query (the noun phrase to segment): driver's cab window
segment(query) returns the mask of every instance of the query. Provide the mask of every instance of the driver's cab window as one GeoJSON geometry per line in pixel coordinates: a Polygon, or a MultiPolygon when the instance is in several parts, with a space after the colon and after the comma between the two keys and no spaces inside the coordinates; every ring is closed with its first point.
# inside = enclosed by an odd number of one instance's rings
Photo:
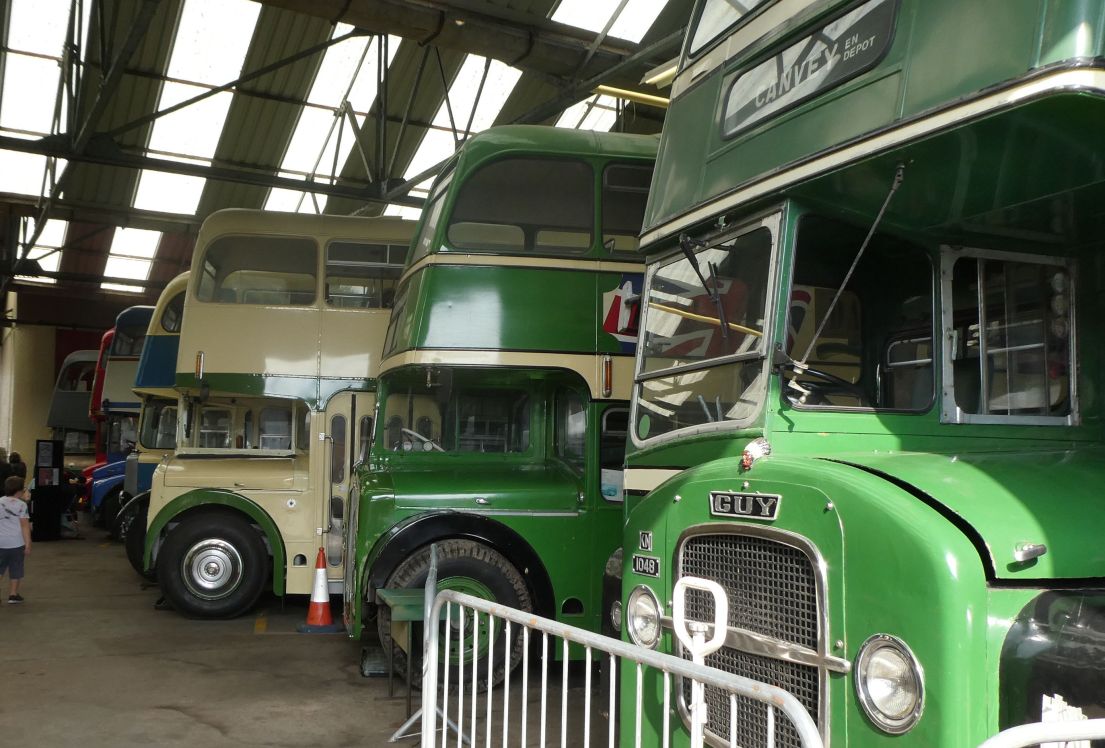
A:
{"type": "Polygon", "coordinates": [[[848,274],[863,244],[870,227],[854,226],[818,216],[806,216],[799,222],[792,283],[788,301],[785,351],[795,363],[787,368],[784,392],[790,402],[800,407],[887,409],[916,412],[928,410],[934,399],[932,328],[934,267],[925,250],[888,234],[876,233],[864,250],[849,278],[848,274]]]}
{"type": "Polygon", "coordinates": [[[477,387],[447,386],[423,379],[418,382],[396,383],[384,404],[383,436],[385,450],[393,452],[444,452],[510,454],[523,453],[529,449],[531,400],[527,392],[521,390],[477,387]]]}
{"type": "Polygon", "coordinates": [[[259,420],[259,448],[264,449],[290,450],[292,445],[292,414],[289,408],[268,407],[260,409],[259,420]]]}

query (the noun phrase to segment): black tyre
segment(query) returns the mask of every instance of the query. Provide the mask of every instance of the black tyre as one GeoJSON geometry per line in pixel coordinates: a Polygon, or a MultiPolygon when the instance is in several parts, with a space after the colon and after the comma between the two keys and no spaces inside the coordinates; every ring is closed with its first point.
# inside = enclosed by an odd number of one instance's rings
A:
{"type": "MultiPolygon", "coordinates": [[[[495,550],[478,542],[466,540],[445,540],[437,543],[438,590],[455,589],[517,609],[532,612],[534,608],[532,595],[522,575],[509,560],[495,550]]],[[[390,576],[385,586],[389,588],[424,588],[429,570],[430,548],[426,546],[405,559],[390,576]]],[[[463,631],[454,619],[450,640],[455,654],[458,637],[471,641],[478,631],[479,644],[476,656],[480,667],[477,683],[480,689],[487,689],[487,643],[490,631],[482,616],[479,627],[472,627],[469,614],[463,631]]],[[[385,654],[390,647],[394,654],[395,669],[401,673],[405,671],[406,655],[392,640],[390,611],[384,606],[379,606],[377,618],[378,635],[385,654]]],[[[494,630],[494,672],[491,680],[493,686],[502,682],[508,672],[505,655],[508,649],[503,643],[504,629],[500,620],[494,630]]],[[[520,662],[522,653],[521,629],[514,628],[510,648],[510,670],[520,662]]],[[[415,658],[411,672],[421,672],[420,642],[414,642],[415,658]]],[[[458,671],[455,656],[449,670],[451,679],[455,679],[458,671]]],[[[467,672],[471,672],[471,654],[465,663],[467,672]]],[[[444,644],[444,631],[440,640],[444,644]]]]}
{"type": "Polygon", "coordinates": [[[104,498],[101,504],[100,513],[100,518],[102,521],[102,526],[109,530],[109,538],[113,540],[119,539],[113,532],[116,517],[121,507],[121,495],[122,487],[120,485],[109,492],[104,498]]]}
{"type": "Polygon", "coordinates": [[[271,563],[259,533],[241,517],[225,512],[187,516],[168,535],[158,556],[156,573],[165,597],[174,609],[186,616],[200,618],[231,618],[242,614],[252,607],[260,595],[271,563]]]}
{"type": "Polygon", "coordinates": [[[123,541],[128,561],[132,567],[139,575],[152,582],[157,581],[156,572],[152,569],[147,571],[143,568],[144,562],[144,554],[149,502],[148,493],[131,499],[120,511],[116,524],[123,541]]]}

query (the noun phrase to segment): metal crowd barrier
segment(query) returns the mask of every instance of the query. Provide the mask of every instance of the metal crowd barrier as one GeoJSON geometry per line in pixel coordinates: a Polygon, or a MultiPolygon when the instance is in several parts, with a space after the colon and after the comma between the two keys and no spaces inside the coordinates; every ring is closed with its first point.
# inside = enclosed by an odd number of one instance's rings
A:
{"type": "MultiPolygon", "coordinates": [[[[642,712],[645,674],[649,669],[663,674],[662,748],[671,745],[674,679],[688,679],[692,685],[691,714],[692,746],[702,746],[707,706],[700,696],[705,685],[728,694],[730,709],[730,745],[737,745],[736,698],[746,697],[766,704],[768,748],[775,747],[775,725],[779,713],[792,724],[804,748],[824,748],[814,721],[794,696],[783,689],[702,665],[701,657],[720,646],[720,637],[704,641],[711,627],[701,622],[677,621],[676,627],[689,651],[699,654],[695,663],[454,591],[438,592],[424,626],[421,744],[423,748],[483,745],[584,746],[605,742],[608,748],[618,745],[618,728],[633,731],[633,746],[654,745],[653,739],[642,735],[642,712]],[[583,648],[584,684],[569,720],[569,646],[583,648]],[[633,693],[633,715],[620,714],[616,686],[620,660],[635,663],[635,679],[622,685],[633,693]],[[593,664],[604,662],[611,672],[605,694],[592,691],[593,664]],[[496,656],[507,658],[506,677],[493,688],[496,656]],[[512,679],[510,663],[518,630],[521,634],[521,657],[512,679]],[[561,655],[559,688],[550,684],[550,674],[555,678],[557,646],[561,655]],[[558,721],[554,701],[549,694],[560,690],[558,721]],[[483,650],[479,640],[481,623],[487,626],[483,650]],[[604,729],[596,714],[604,709],[608,723],[604,729]],[[531,726],[531,696],[538,716],[531,726]],[[496,631],[500,631],[501,652],[496,653],[496,631]],[[531,678],[539,668],[539,681],[531,686],[531,678]],[[531,657],[531,648],[539,649],[539,658],[531,657]]],[[[690,578],[687,586],[703,589],[711,583],[690,578]]],[[[716,601],[719,608],[724,620],[724,600],[716,601]]],[[[675,597],[680,601],[685,591],[679,590],[675,597]]]]}
{"type": "Polygon", "coordinates": [[[1080,721],[1062,722],[1042,722],[1023,725],[1004,730],[983,743],[979,748],[1028,748],[1032,746],[1054,746],[1054,748],[1089,748],[1089,740],[1105,740],[1105,719],[1089,719],[1080,721]]]}

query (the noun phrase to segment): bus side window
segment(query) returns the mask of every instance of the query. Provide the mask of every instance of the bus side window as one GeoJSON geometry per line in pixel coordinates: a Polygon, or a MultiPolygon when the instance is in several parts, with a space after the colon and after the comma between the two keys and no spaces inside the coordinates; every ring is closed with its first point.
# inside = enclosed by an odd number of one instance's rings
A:
{"type": "Polygon", "coordinates": [[[291,450],[292,436],[291,432],[292,426],[292,413],[289,409],[269,407],[261,409],[259,420],[259,435],[258,440],[260,448],[266,449],[291,450]]]}
{"type": "Polygon", "coordinates": [[[372,416],[362,416],[360,420],[359,433],[358,462],[364,462],[368,457],[373,437],[373,432],[374,420],[372,416]]]}
{"type": "Polygon", "coordinates": [[[609,164],[603,174],[602,197],[602,242],[607,251],[615,253],[632,253],[638,250],[638,235],[641,231],[646,203],[653,170],[652,166],[621,164],[609,164]]]}
{"type": "Polygon", "coordinates": [[[615,502],[624,501],[624,467],[629,418],[629,409],[622,407],[610,407],[603,414],[599,440],[600,488],[604,500],[615,502]]]}
{"type": "Polygon", "coordinates": [[[330,428],[332,441],[331,448],[331,464],[330,471],[332,484],[340,484],[345,479],[346,426],[346,419],[344,415],[339,414],[332,417],[330,428]]]}
{"type": "Polygon", "coordinates": [[[562,390],[556,396],[555,438],[554,451],[556,456],[578,472],[583,473],[586,460],[586,407],[584,401],[576,392],[569,390],[562,390]]]}
{"type": "Polygon", "coordinates": [[[394,302],[395,288],[405,260],[407,248],[401,245],[367,244],[348,242],[332,242],[327,248],[326,281],[326,302],[331,307],[350,309],[377,309],[390,308],[394,302]]]}
{"type": "Polygon", "coordinates": [[[302,238],[263,236],[259,237],[239,236],[227,236],[214,240],[206,250],[203,275],[197,289],[197,300],[205,302],[299,306],[312,304],[315,298],[316,270],[316,246],[314,240],[302,238]]]}

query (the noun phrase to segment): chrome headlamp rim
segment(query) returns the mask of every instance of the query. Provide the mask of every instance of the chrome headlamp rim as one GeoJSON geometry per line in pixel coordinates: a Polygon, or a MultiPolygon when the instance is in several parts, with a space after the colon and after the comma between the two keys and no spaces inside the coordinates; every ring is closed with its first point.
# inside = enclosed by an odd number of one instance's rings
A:
{"type": "Polygon", "coordinates": [[[626,599],[626,603],[623,613],[623,623],[629,635],[630,640],[636,645],[649,649],[657,649],[663,636],[663,608],[658,597],[654,591],[646,585],[640,584],[635,587],[626,599]],[[652,643],[648,643],[638,638],[636,628],[633,622],[634,601],[642,595],[647,596],[655,607],[657,620],[657,634],[655,639],[652,643]]]}
{"type": "Polygon", "coordinates": [[[853,669],[855,690],[864,714],[881,730],[892,735],[899,735],[909,731],[917,724],[923,713],[925,701],[925,690],[923,669],[915,655],[906,643],[898,637],[879,633],[871,636],[862,643],[858,651],[853,669]],[[904,717],[897,719],[888,718],[874,704],[866,687],[866,666],[873,654],[884,648],[891,648],[904,657],[918,686],[918,699],[912,710],[904,717]]]}

